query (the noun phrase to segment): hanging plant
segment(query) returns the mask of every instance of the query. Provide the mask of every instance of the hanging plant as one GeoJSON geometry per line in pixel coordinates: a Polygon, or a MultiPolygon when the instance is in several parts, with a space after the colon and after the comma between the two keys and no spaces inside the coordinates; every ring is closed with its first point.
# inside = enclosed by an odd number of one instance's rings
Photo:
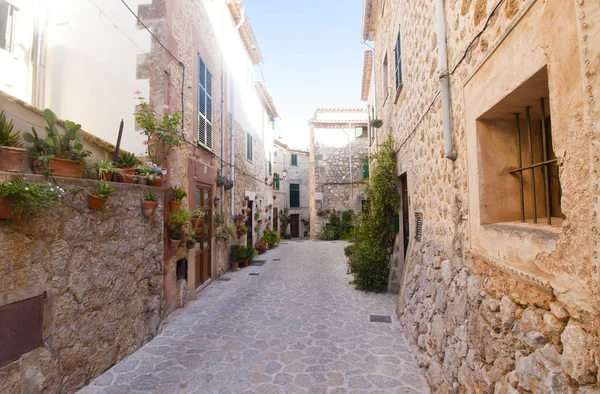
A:
{"type": "Polygon", "coordinates": [[[383,121],[379,119],[375,119],[370,122],[370,124],[371,126],[378,129],[382,127],[383,123],[383,121]]]}

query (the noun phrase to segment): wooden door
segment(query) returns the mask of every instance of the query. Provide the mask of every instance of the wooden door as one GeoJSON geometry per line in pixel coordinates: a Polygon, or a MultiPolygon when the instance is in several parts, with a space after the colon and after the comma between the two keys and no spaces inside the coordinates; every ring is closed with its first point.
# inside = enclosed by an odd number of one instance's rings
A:
{"type": "Polygon", "coordinates": [[[273,208],[273,231],[279,233],[279,229],[278,212],[278,208],[273,208]]]}
{"type": "Polygon", "coordinates": [[[253,224],[254,218],[253,205],[254,201],[248,201],[247,208],[247,225],[248,229],[247,236],[247,246],[253,246],[253,224]]]}
{"type": "Polygon", "coordinates": [[[300,222],[299,218],[299,214],[293,214],[291,215],[290,216],[290,233],[292,238],[299,238],[300,236],[300,225],[299,227],[300,222]]]}
{"type": "Polygon", "coordinates": [[[213,214],[212,209],[212,188],[205,185],[198,184],[196,190],[196,207],[205,211],[205,217],[203,223],[196,230],[199,237],[199,241],[196,245],[195,254],[195,287],[198,288],[210,278],[212,273],[211,264],[211,251],[212,229],[211,227],[213,214]]]}
{"type": "Polygon", "coordinates": [[[409,211],[408,187],[407,182],[407,177],[406,173],[400,176],[401,186],[401,198],[402,220],[403,239],[404,251],[404,257],[406,258],[410,236],[409,211]]]}

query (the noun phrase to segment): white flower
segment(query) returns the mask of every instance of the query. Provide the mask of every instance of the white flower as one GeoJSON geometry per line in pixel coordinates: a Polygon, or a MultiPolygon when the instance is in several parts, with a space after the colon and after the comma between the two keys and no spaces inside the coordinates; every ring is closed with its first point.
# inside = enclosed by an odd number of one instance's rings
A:
{"type": "Polygon", "coordinates": [[[25,190],[28,191],[30,189],[27,187],[25,187],[25,190]]]}
{"type": "Polygon", "coordinates": [[[8,184],[10,186],[14,185],[13,184],[13,183],[9,181],[8,184]]]}

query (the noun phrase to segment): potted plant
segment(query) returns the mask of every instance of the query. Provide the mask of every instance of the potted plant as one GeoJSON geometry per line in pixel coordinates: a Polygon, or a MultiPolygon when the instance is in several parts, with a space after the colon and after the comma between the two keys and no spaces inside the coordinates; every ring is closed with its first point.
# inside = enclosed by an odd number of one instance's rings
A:
{"type": "Polygon", "coordinates": [[[89,207],[94,210],[99,210],[103,208],[105,204],[114,192],[114,188],[110,184],[106,182],[99,182],[94,193],[90,193],[89,200],[89,207]]]}
{"type": "Polygon", "coordinates": [[[155,193],[150,191],[146,193],[142,201],[142,211],[144,216],[149,217],[153,217],[157,208],[159,205],[158,198],[155,193]]]}
{"type": "Polygon", "coordinates": [[[32,128],[32,133],[23,133],[23,137],[27,142],[34,143],[30,153],[35,157],[34,162],[34,171],[37,173],[42,173],[46,175],[52,174],[56,176],[71,177],[83,177],[85,158],[91,155],[91,151],[84,148],[82,143],[84,136],[80,125],[68,120],[64,122],[65,133],[61,134],[57,126],[58,119],[54,113],[49,109],[44,109],[44,117],[47,123],[46,131],[48,136],[44,139],[40,138],[35,128],[32,128]]]}
{"type": "Polygon", "coordinates": [[[223,176],[218,175],[216,179],[216,185],[219,186],[224,186],[226,181],[226,178],[223,176]]]}
{"type": "Polygon", "coordinates": [[[117,167],[121,169],[121,173],[117,175],[117,181],[124,183],[133,183],[136,168],[135,168],[138,163],[138,161],[134,154],[126,152],[123,152],[120,156],[117,162],[117,167]]]}
{"type": "Polygon", "coordinates": [[[224,185],[224,189],[227,190],[231,190],[233,188],[234,184],[235,183],[231,180],[230,179],[226,179],[224,185]]]}
{"type": "Polygon", "coordinates": [[[236,224],[236,225],[245,223],[245,222],[247,218],[246,216],[242,214],[238,214],[233,217],[233,219],[236,224]]]}
{"type": "MultiPolygon", "coordinates": [[[[136,122],[142,129],[141,134],[147,137],[147,151],[150,161],[159,169],[162,164],[169,154],[171,150],[181,145],[181,139],[182,131],[180,128],[182,116],[180,112],[168,113],[169,108],[165,104],[162,116],[155,111],[154,107],[150,104],[141,96],[139,91],[136,92],[138,101],[135,114],[136,122]]],[[[166,173],[161,171],[163,176],[166,173]]]]}
{"type": "Polygon", "coordinates": [[[204,219],[206,212],[202,209],[199,208],[192,211],[191,214],[192,220],[191,218],[193,228],[196,229],[202,226],[203,226],[204,220],[204,219]]]}
{"type": "Polygon", "coordinates": [[[174,186],[169,189],[170,200],[169,203],[170,210],[173,214],[179,211],[182,204],[182,200],[187,196],[187,194],[184,189],[178,186],[174,186]]]}
{"type": "Polygon", "coordinates": [[[179,246],[180,242],[184,239],[185,235],[184,227],[188,224],[191,218],[191,214],[188,210],[182,209],[177,212],[172,214],[168,220],[167,225],[169,231],[170,245],[171,249],[175,250],[179,246]]]}
{"type": "Polygon", "coordinates": [[[236,224],[236,234],[238,239],[240,238],[248,232],[248,227],[242,224],[238,224],[237,226],[236,224]]]}
{"type": "Polygon", "coordinates": [[[65,190],[58,186],[52,186],[48,184],[41,184],[25,182],[24,180],[12,180],[0,184],[0,219],[19,219],[22,213],[32,209],[48,207],[60,199],[65,190]]]}
{"type": "Polygon", "coordinates": [[[260,212],[257,210],[254,214],[254,219],[258,220],[260,216],[260,212]]]}
{"type": "Polygon", "coordinates": [[[198,236],[195,232],[191,232],[186,234],[186,241],[188,250],[191,249],[193,249],[198,241],[198,236]]]}
{"type": "Polygon", "coordinates": [[[105,160],[100,160],[95,163],[95,167],[98,173],[98,179],[102,181],[107,182],[111,181],[113,174],[118,173],[122,170],[118,168],[114,162],[110,161],[105,157],[105,160]]]}
{"type": "Polygon", "coordinates": [[[233,245],[231,248],[231,257],[232,271],[233,269],[235,271],[239,269],[239,265],[243,262],[246,257],[247,251],[246,247],[238,245],[233,245]]]}
{"type": "Polygon", "coordinates": [[[218,212],[214,214],[214,219],[215,225],[216,227],[220,227],[223,223],[224,225],[224,216],[222,212],[218,212]]]}
{"type": "Polygon", "coordinates": [[[23,172],[23,162],[26,150],[23,147],[19,139],[20,131],[13,132],[13,120],[7,123],[4,111],[0,111],[0,171],[19,172],[23,172]]]}

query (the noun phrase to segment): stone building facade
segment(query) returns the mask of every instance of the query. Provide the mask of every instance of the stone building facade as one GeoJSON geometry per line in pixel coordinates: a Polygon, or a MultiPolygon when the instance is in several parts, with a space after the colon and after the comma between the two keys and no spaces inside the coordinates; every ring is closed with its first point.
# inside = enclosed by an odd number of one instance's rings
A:
{"type": "Polygon", "coordinates": [[[368,115],[367,110],[355,109],[318,109],[310,123],[310,223],[312,223],[310,237],[314,240],[328,221],[329,215],[335,212],[339,215],[341,211],[352,210],[359,213],[362,209],[363,202],[366,198],[365,187],[368,177],[369,160],[368,115]]]}
{"type": "Polygon", "coordinates": [[[599,390],[600,346],[598,206],[598,90],[600,5],[590,0],[456,1],[404,1],[366,0],[362,39],[374,42],[372,72],[366,71],[362,97],[368,101],[371,117],[383,120],[383,126],[372,135],[380,141],[391,131],[397,144],[398,187],[402,197],[401,222],[393,260],[393,285],[400,293],[398,312],[435,392],[515,393],[520,392],[595,392],[599,390]],[[448,118],[444,115],[446,75],[449,79],[448,118]],[[447,44],[447,69],[442,47],[447,44]]]}
{"type": "Polygon", "coordinates": [[[308,238],[310,234],[310,181],[309,177],[310,171],[310,156],[307,150],[295,149],[276,139],[274,145],[272,174],[273,212],[273,229],[278,231],[283,236],[288,234],[293,238],[308,238]],[[282,217],[287,213],[288,220],[282,222],[282,217]],[[287,177],[283,178],[284,170],[287,172],[287,177]]]}

